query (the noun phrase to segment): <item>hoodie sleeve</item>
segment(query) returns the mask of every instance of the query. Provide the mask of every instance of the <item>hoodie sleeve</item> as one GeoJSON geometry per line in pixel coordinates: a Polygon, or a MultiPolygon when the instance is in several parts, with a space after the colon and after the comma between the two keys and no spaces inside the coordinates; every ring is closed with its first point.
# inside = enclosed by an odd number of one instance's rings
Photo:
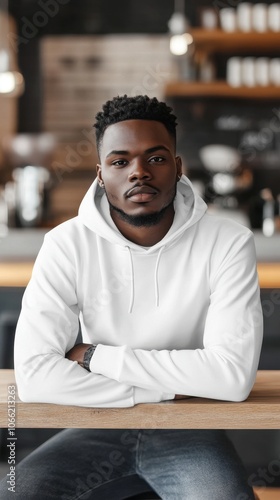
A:
{"type": "Polygon", "coordinates": [[[192,396],[234,401],[241,401],[247,398],[254,383],[261,349],[263,326],[263,322],[256,266],[255,248],[252,233],[247,231],[231,242],[227,242],[227,249],[211,279],[211,291],[210,302],[205,325],[203,341],[203,349],[189,350],[155,350],[149,351],[138,349],[134,350],[127,346],[116,347],[99,345],[96,350],[90,366],[92,371],[106,376],[122,383],[131,384],[147,389],[192,396]]]}
{"type": "Polygon", "coordinates": [[[15,373],[20,400],[27,402],[38,402],[95,407],[127,407],[142,402],[157,402],[169,397],[156,390],[134,387],[130,384],[120,382],[99,374],[90,373],[74,362],[65,358],[65,353],[72,348],[77,337],[79,325],[79,310],[76,293],[76,272],[73,256],[71,259],[71,240],[66,248],[62,247],[48,234],[35,263],[31,280],[24,294],[21,312],[17,326],[15,341],[15,373]]]}

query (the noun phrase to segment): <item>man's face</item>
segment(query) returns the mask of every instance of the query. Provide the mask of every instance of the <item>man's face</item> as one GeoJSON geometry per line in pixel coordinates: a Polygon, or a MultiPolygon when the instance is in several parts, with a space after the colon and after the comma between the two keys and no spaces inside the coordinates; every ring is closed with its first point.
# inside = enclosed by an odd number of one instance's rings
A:
{"type": "Polygon", "coordinates": [[[105,131],[100,150],[100,163],[97,167],[97,178],[104,183],[107,197],[111,206],[130,216],[142,216],[160,212],[172,202],[176,193],[176,184],[181,174],[181,159],[175,156],[175,141],[161,122],[140,119],[123,121],[109,126],[105,131]]]}

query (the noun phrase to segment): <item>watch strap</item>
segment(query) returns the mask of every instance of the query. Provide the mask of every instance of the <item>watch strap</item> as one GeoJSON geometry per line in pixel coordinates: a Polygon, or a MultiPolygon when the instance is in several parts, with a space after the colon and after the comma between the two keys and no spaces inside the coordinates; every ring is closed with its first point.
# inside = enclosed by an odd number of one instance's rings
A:
{"type": "Polygon", "coordinates": [[[83,361],[83,366],[86,370],[90,371],[90,362],[97,346],[98,345],[90,345],[86,351],[85,350],[83,361]]]}

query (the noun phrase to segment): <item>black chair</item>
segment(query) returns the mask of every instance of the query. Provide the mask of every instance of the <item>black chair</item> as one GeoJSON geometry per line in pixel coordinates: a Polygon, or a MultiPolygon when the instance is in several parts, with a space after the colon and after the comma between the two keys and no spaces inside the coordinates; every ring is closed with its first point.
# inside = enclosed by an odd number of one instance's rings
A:
{"type": "Polygon", "coordinates": [[[1,344],[0,355],[0,369],[12,369],[14,365],[13,358],[14,339],[15,333],[15,328],[18,317],[18,313],[15,311],[9,311],[5,312],[0,312],[0,340],[1,344]]]}

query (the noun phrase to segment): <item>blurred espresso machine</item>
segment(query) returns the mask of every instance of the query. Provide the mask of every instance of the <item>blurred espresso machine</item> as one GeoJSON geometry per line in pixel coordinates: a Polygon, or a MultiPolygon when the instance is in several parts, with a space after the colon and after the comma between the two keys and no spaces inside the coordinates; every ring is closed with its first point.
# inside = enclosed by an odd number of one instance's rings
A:
{"type": "Polygon", "coordinates": [[[253,175],[251,170],[242,166],[242,160],[241,155],[238,150],[229,146],[220,144],[209,144],[200,149],[199,154],[202,162],[208,174],[209,181],[206,186],[205,193],[205,197],[209,203],[209,209],[217,214],[231,218],[249,227],[250,223],[248,217],[239,207],[238,198],[241,193],[245,193],[249,191],[253,182],[253,175]]]}
{"type": "Polygon", "coordinates": [[[7,138],[4,143],[4,153],[9,167],[12,171],[12,180],[6,183],[5,188],[5,198],[9,215],[9,226],[22,227],[36,227],[42,224],[48,205],[48,193],[51,186],[51,175],[48,167],[51,162],[55,146],[55,140],[52,134],[44,133],[40,134],[19,134],[13,137],[7,138]]]}

